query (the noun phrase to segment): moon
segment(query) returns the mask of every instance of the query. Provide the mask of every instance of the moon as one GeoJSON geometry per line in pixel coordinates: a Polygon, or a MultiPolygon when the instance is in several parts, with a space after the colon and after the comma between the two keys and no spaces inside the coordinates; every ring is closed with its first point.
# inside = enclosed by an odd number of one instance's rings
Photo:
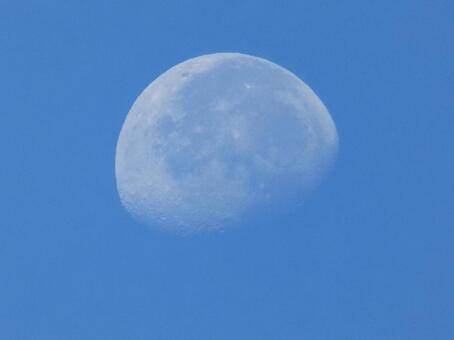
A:
{"type": "Polygon", "coordinates": [[[178,232],[213,231],[240,223],[255,213],[265,212],[276,207],[284,209],[301,201],[318,182],[335,158],[338,148],[338,138],[335,125],[328,111],[320,99],[303,81],[286,69],[265,59],[238,53],[217,53],[200,56],[183,62],[169,69],[150,84],[135,101],[123,124],[117,144],[115,166],[117,189],[123,206],[137,219],[152,226],[178,232]]]}

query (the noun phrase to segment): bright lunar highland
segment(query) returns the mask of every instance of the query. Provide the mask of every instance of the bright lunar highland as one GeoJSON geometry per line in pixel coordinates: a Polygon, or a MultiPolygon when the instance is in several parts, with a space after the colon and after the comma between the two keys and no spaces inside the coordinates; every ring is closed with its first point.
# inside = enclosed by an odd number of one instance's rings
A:
{"type": "Polygon", "coordinates": [[[154,226],[182,232],[217,230],[240,222],[248,216],[277,207],[284,209],[290,205],[296,205],[318,181],[335,157],[338,147],[338,139],[335,124],[323,103],[307,85],[291,72],[265,59],[237,53],[217,53],[190,59],[171,68],[151,83],[136,100],[127,116],[121,131],[116,150],[116,180],[121,202],[129,212],[140,220],[154,226]]]}

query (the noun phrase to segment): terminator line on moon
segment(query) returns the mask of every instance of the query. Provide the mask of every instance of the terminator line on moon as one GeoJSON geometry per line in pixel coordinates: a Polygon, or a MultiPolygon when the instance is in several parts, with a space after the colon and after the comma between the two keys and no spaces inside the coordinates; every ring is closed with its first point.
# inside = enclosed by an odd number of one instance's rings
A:
{"type": "Polygon", "coordinates": [[[254,211],[265,210],[276,205],[284,206],[297,203],[318,180],[335,158],[338,147],[338,139],[335,124],[322,102],[306,84],[289,71],[265,59],[237,53],[215,53],[188,60],[171,68],[151,83],[135,101],[122,127],[116,150],[116,180],[121,202],[132,215],[152,226],[183,232],[215,230],[239,222],[254,211]]]}

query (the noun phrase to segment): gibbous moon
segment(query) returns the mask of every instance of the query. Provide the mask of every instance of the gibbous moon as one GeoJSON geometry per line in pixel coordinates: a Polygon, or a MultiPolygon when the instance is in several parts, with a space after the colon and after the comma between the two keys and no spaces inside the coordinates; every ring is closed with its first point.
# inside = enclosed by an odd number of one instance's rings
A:
{"type": "Polygon", "coordinates": [[[278,207],[285,208],[299,203],[318,181],[335,157],[338,147],[338,139],[335,124],[323,103],[311,89],[295,75],[282,67],[264,59],[237,53],[217,53],[190,59],[173,67],[154,80],[139,96],[128,113],[119,137],[116,153],[116,173],[117,187],[122,204],[131,214],[147,224],[179,232],[209,231],[240,223],[250,215],[278,207]]]}

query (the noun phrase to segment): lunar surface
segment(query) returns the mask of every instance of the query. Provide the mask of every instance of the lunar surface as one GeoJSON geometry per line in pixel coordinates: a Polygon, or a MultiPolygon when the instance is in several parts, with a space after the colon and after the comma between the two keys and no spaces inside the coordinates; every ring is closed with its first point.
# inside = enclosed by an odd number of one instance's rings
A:
{"type": "Polygon", "coordinates": [[[217,230],[240,223],[250,215],[276,207],[283,208],[298,204],[319,180],[334,159],[338,148],[338,139],[335,124],[323,103],[305,83],[289,71],[265,59],[237,53],[217,53],[190,59],[171,68],[151,83],[135,101],[122,127],[116,150],[116,177],[118,190],[122,204],[136,218],[152,226],[180,232],[217,230]]]}

